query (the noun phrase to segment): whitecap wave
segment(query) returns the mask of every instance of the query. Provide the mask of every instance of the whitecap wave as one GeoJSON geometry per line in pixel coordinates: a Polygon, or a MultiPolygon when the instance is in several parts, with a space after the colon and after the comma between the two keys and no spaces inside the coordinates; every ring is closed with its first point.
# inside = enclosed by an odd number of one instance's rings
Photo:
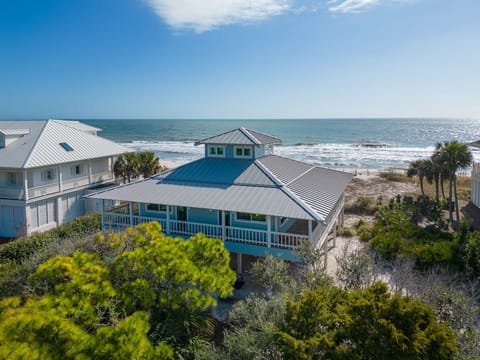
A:
{"type": "MultiPolygon", "coordinates": [[[[374,143],[370,146],[363,142],[354,144],[301,144],[278,146],[274,149],[276,154],[313,164],[332,168],[363,169],[406,168],[411,161],[430,157],[434,150],[434,146],[407,146],[403,147],[380,143],[374,143]]],[[[204,153],[204,146],[195,146],[193,142],[167,141],[150,142],[146,141],[132,141],[122,145],[139,150],[152,150],[163,160],[178,162],[185,162],[200,158],[204,153]]],[[[472,151],[475,162],[480,162],[480,151],[472,151]]]]}

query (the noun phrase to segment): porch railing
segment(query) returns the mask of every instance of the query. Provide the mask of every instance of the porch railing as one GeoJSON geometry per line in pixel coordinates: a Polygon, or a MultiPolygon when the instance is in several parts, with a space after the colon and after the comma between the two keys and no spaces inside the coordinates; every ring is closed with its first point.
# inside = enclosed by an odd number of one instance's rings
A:
{"type": "Polygon", "coordinates": [[[201,232],[209,237],[222,239],[225,241],[274,248],[290,250],[296,249],[302,241],[309,238],[305,235],[276,232],[270,232],[263,230],[258,230],[227,226],[172,220],[145,217],[134,215],[105,212],[103,215],[103,231],[121,231],[129,227],[148,222],[155,221],[160,223],[164,232],[169,235],[183,236],[188,237],[201,232]]]}
{"type": "Polygon", "coordinates": [[[0,199],[23,200],[25,197],[25,192],[23,188],[13,187],[4,186],[0,187],[0,199]]]}

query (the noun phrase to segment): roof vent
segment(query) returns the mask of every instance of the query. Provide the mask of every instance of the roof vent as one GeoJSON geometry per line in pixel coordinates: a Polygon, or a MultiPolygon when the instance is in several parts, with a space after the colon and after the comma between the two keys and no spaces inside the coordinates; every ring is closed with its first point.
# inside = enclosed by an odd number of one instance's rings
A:
{"type": "Polygon", "coordinates": [[[58,144],[61,146],[62,146],[62,148],[68,152],[73,151],[74,151],[73,147],[72,147],[67,143],[63,142],[58,144]]]}
{"type": "Polygon", "coordinates": [[[6,147],[20,138],[31,133],[29,129],[0,129],[0,148],[4,148],[6,147]]]}

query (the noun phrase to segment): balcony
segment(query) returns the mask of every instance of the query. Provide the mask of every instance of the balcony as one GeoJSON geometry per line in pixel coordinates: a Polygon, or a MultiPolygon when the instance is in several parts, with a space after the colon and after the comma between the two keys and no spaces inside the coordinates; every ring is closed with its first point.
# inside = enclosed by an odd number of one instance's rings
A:
{"type": "Polygon", "coordinates": [[[19,200],[24,200],[25,196],[25,192],[23,188],[8,186],[2,186],[4,187],[0,187],[0,199],[19,200]]]}
{"type": "Polygon", "coordinates": [[[144,223],[155,221],[160,223],[165,234],[174,236],[189,237],[200,232],[209,237],[222,239],[226,242],[239,244],[259,246],[269,248],[287,250],[291,251],[297,249],[302,241],[308,240],[308,235],[259,230],[244,228],[199,223],[183,221],[161,219],[121,213],[121,209],[115,208],[116,212],[103,212],[103,231],[122,231],[129,227],[144,223]]]}

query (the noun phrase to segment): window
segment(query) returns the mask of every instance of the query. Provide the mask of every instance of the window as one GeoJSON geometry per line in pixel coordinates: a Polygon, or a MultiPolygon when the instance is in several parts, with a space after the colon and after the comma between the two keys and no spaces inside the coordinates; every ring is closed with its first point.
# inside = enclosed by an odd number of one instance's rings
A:
{"type": "Polygon", "coordinates": [[[284,225],[287,220],[287,217],[281,217],[280,222],[281,225],[284,225]]]}
{"type": "Polygon", "coordinates": [[[7,185],[15,186],[16,185],[20,185],[21,179],[20,173],[12,172],[8,172],[6,175],[6,181],[7,185]]]}
{"type": "Polygon", "coordinates": [[[225,152],[225,148],[221,146],[210,146],[209,145],[208,150],[209,157],[224,157],[225,152]]]}
{"type": "Polygon", "coordinates": [[[41,180],[43,181],[47,181],[54,180],[56,176],[55,175],[55,171],[53,169],[49,169],[49,170],[42,171],[41,176],[41,180]]]}
{"type": "Polygon", "coordinates": [[[168,211],[167,210],[167,206],[163,204],[158,204],[150,203],[148,204],[147,205],[147,211],[164,212],[168,211]]]}
{"type": "Polygon", "coordinates": [[[257,214],[243,213],[239,212],[237,213],[236,214],[236,219],[240,221],[247,221],[252,222],[250,221],[262,222],[266,222],[266,215],[261,214],[257,214]]]}
{"type": "Polygon", "coordinates": [[[251,147],[235,147],[235,157],[242,158],[251,158],[252,154],[251,147]]]}
{"type": "Polygon", "coordinates": [[[76,165],[71,167],[71,175],[81,175],[83,172],[83,166],[81,165],[76,165]]]}

